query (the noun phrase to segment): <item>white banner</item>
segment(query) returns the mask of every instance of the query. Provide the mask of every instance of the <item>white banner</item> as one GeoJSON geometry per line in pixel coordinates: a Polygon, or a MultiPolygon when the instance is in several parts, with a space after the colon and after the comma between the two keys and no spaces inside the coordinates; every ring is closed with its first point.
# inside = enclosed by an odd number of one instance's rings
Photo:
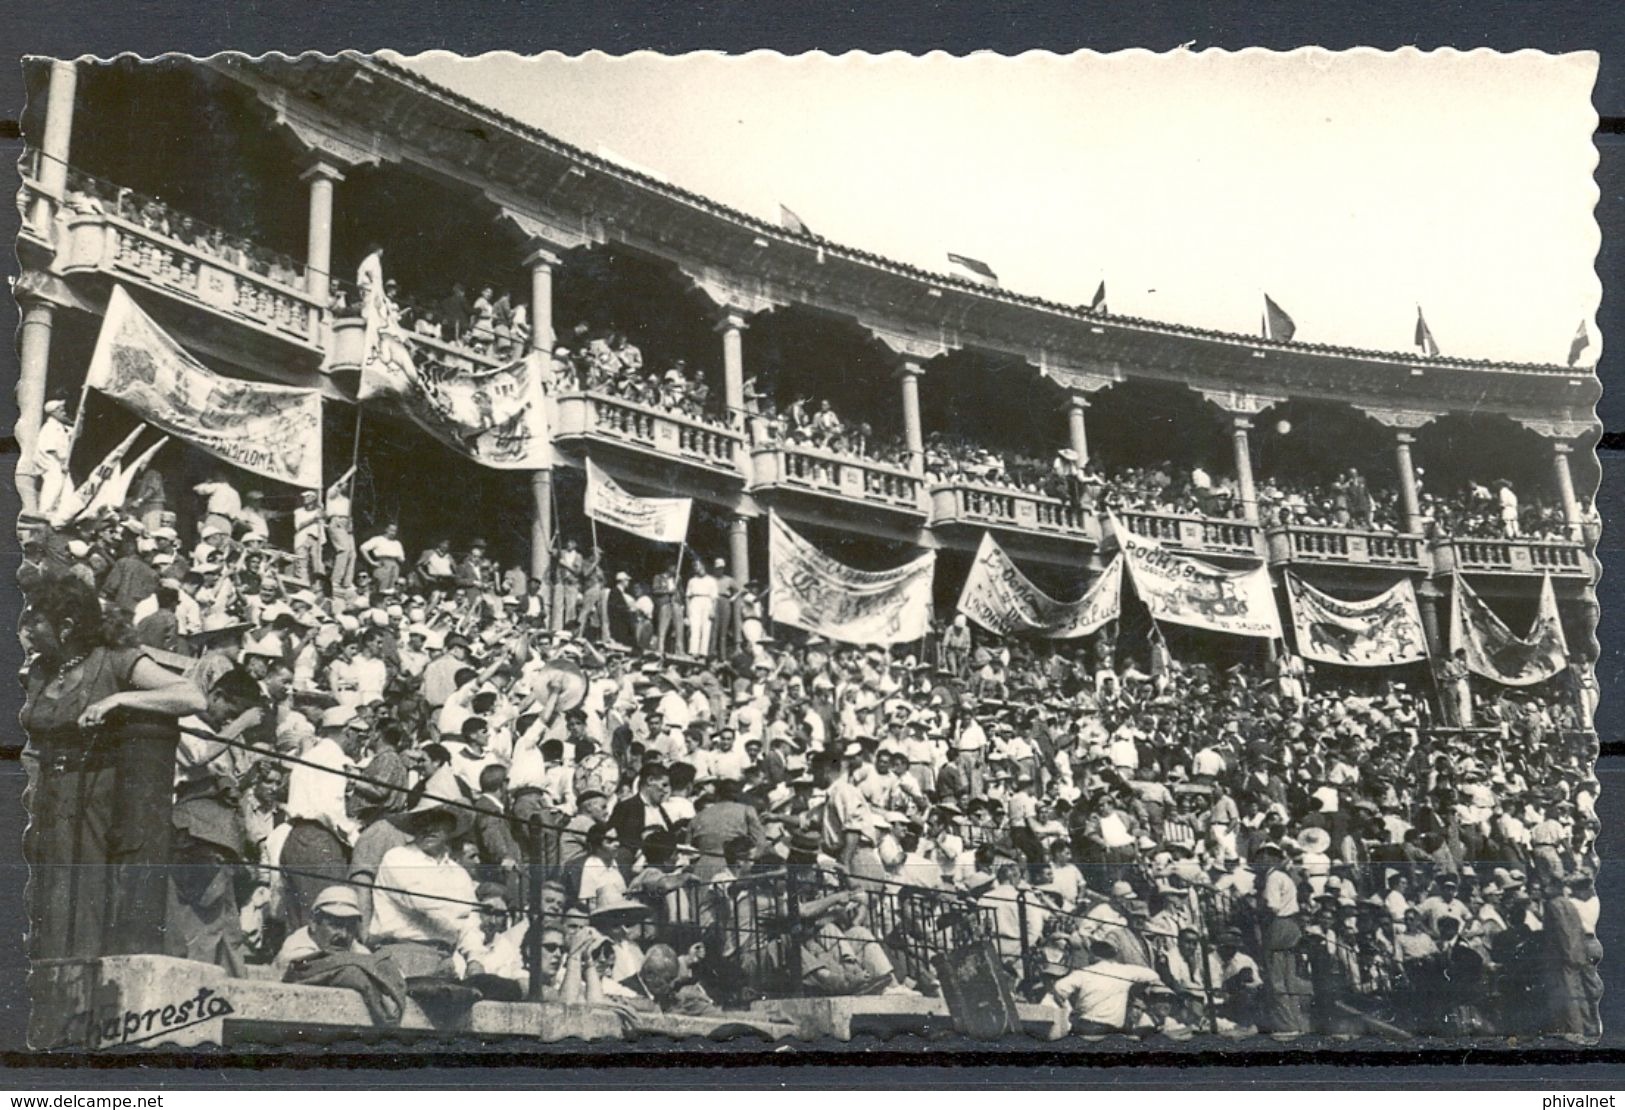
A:
{"type": "Polygon", "coordinates": [[[1467,668],[1472,672],[1509,686],[1529,686],[1545,681],[1562,672],[1568,666],[1568,651],[1550,575],[1543,577],[1539,610],[1527,636],[1517,637],[1458,574],[1454,578],[1452,594],[1451,649],[1464,649],[1467,668]]]}
{"type": "Polygon", "coordinates": [[[1119,615],[1123,559],[1118,555],[1078,601],[1062,602],[1049,597],[1030,581],[989,534],[985,533],[958,600],[957,610],[985,629],[1002,636],[1028,634],[1058,639],[1086,636],[1119,615]]]}
{"type": "Polygon", "coordinates": [[[586,515],[595,520],[652,541],[666,543],[681,543],[686,539],[692,507],[692,498],[642,497],[629,493],[589,457],[586,461],[586,490],[584,504],[586,515]]]}
{"type": "Polygon", "coordinates": [[[936,552],[929,552],[896,569],[879,572],[860,571],[822,554],[774,515],[770,516],[769,564],[770,568],[770,614],[773,620],[814,632],[837,642],[868,645],[888,645],[921,639],[928,629],[936,552]]]}
{"type": "Polygon", "coordinates": [[[283,483],[308,488],[321,487],[321,402],[318,390],[241,380],[214,373],[197,361],[151,320],[120,286],[114,287],[84,385],[119,401],[153,425],[236,466],[283,483]]]}
{"type": "Polygon", "coordinates": [[[63,526],[85,513],[103,497],[103,491],[112,483],[116,482],[124,457],[145,428],[139,424],[95,466],[84,482],[71,490],[65,482],[60,488],[60,492],[51,505],[41,505],[40,510],[56,528],[63,526]]]}
{"type": "Polygon", "coordinates": [[[1111,523],[1137,592],[1155,619],[1237,635],[1281,639],[1282,630],[1267,566],[1230,571],[1194,558],[1169,552],[1154,540],[1135,535],[1113,516],[1111,523]]]}
{"type": "Polygon", "coordinates": [[[1309,660],[1347,666],[1390,666],[1417,662],[1427,658],[1426,637],[1414,589],[1410,579],[1405,579],[1380,595],[1366,600],[1348,601],[1333,597],[1304,582],[1289,570],[1285,577],[1299,655],[1309,660]]]}
{"type": "Polygon", "coordinates": [[[380,403],[407,417],[448,447],[485,466],[500,469],[549,469],[554,464],[547,407],[544,402],[540,359],[547,357],[535,351],[496,368],[416,359],[405,338],[391,330],[383,330],[366,354],[358,389],[359,401],[380,403]]]}

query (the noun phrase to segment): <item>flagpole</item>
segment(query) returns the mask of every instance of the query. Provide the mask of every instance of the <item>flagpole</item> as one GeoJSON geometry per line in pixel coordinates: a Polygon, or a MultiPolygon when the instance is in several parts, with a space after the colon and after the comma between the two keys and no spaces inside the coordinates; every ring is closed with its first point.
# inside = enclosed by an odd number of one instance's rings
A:
{"type": "Polygon", "coordinates": [[[353,476],[358,466],[364,410],[358,401],[356,405],[356,416],[353,435],[352,460],[350,469],[351,479],[351,486],[353,490],[353,476]]]}

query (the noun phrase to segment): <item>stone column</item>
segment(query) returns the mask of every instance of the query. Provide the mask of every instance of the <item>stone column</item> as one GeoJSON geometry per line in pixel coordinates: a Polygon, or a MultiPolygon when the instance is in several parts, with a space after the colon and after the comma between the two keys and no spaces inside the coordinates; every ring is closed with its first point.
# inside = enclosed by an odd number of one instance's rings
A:
{"type": "Polygon", "coordinates": [[[736,515],[730,519],[728,527],[728,537],[730,564],[730,572],[735,581],[742,587],[750,578],[748,518],[736,515]]]}
{"type": "Polygon", "coordinates": [[[19,450],[16,484],[24,511],[34,511],[38,504],[39,481],[31,472],[34,450],[43,415],[55,306],[45,301],[31,298],[23,301],[19,340],[20,370],[16,393],[19,412],[14,431],[19,450]]]}
{"type": "Polygon", "coordinates": [[[531,301],[530,305],[531,327],[531,349],[544,352],[551,351],[555,338],[552,279],[554,269],[559,263],[559,255],[546,247],[535,246],[523,261],[531,272],[531,301]]]}
{"type": "Polygon", "coordinates": [[[909,468],[917,473],[924,473],[923,433],[919,402],[919,379],[924,375],[924,368],[916,361],[910,359],[904,361],[897,372],[901,385],[905,440],[909,456],[909,468]]]}
{"type": "Polygon", "coordinates": [[[744,427],[744,378],[742,333],[748,325],[743,313],[728,308],[722,314],[715,328],[722,336],[723,346],[724,400],[727,410],[726,417],[730,427],[744,427]]]}
{"type": "MultiPolygon", "coordinates": [[[[536,245],[523,260],[531,274],[531,329],[530,346],[533,351],[550,352],[554,343],[552,274],[560,258],[553,251],[536,245]]],[[[550,566],[554,523],[553,516],[552,473],[550,468],[531,472],[533,515],[531,533],[531,576],[545,580],[550,566]]]]}
{"type": "Polygon", "coordinates": [[[77,79],[76,63],[72,61],[53,60],[50,65],[44,130],[39,147],[41,154],[37,173],[41,194],[29,219],[36,228],[49,229],[54,213],[54,204],[62,199],[66,186],[77,79]]]}
{"type": "Polygon", "coordinates": [[[1089,403],[1086,397],[1074,394],[1069,398],[1068,407],[1069,436],[1071,449],[1077,454],[1079,467],[1086,463],[1089,458],[1085,416],[1089,403]]]}
{"type": "Polygon", "coordinates": [[[1553,444],[1553,460],[1556,477],[1570,539],[1582,539],[1582,513],[1575,491],[1569,459],[1573,447],[1567,442],[1558,442],[1553,444]]]}
{"type": "Polygon", "coordinates": [[[1400,485],[1400,501],[1405,532],[1421,534],[1423,528],[1418,489],[1411,450],[1416,435],[1407,431],[1397,431],[1395,437],[1395,456],[1400,485]]]}
{"type": "Polygon", "coordinates": [[[1247,521],[1256,523],[1259,518],[1257,498],[1250,452],[1249,431],[1252,427],[1252,421],[1248,416],[1233,415],[1233,429],[1232,433],[1237,484],[1244,517],[1247,521]]]}
{"type": "Polygon", "coordinates": [[[316,161],[300,177],[309,183],[309,211],[306,259],[306,292],[317,302],[316,317],[318,322],[331,301],[333,205],[335,184],[344,178],[338,168],[325,161],[316,161]]]}
{"type": "Polygon", "coordinates": [[[531,472],[531,487],[533,502],[533,511],[531,535],[530,575],[545,580],[550,566],[553,538],[552,473],[550,468],[531,472]]]}

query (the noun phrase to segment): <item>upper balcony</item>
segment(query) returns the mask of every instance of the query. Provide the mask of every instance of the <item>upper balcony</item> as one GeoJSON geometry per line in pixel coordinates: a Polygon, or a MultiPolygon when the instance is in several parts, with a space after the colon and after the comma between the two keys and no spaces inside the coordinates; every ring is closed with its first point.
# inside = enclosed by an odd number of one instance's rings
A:
{"type": "Polygon", "coordinates": [[[731,484],[744,482],[744,436],[737,431],[656,406],[651,406],[595,391],[562,393],[557,396],[553,439],[561,446],[576,444],[622,451],[654,467],[678,464],[731,484]]]}
{"type": "Polygon", "coordinates": [[[1116,510],[1116,517],[1123,527],[1135,535],[1156,541],[1173,551],[1205,558],[1217,557],[1226,558],[1262,559],[1265,554],[1261,529],[1258,524],[1233,518],[1218,518],[1163,512],[1116,510]]]}
{"type": "Polygon", "coordinates": [[[1549,574],[1556,578],[1592,579],[1594,571],[1593,562],[1584,543],[1574,540],[1449,537],[1432,542],[1435,574],[1446,574],[1454,570],[1465,573],[1482,574],[1539,576],[1549,574]]]}
{"type": "Polygon", "coordinates": [[[984,484],[962,479],[953,479],[931,487],[931,528],[939,529],[961,526],[977,529],[995,529],[1085,543],[1094,546],[1100,542],[1100,524],[1097,516],[1073,507],[1060,499],[1009,487],[984,484]]]}
{"type": "Polygon", "coordinates": [[[1420,535],[1297,525],[1269,528],[1267,538],[1270,561],[1276,565],[1323,565],[1424,574],[1433,569],[1424,538],[1420,535]]]}
{"type": "Polygon", "coordinates": [[[835,508],[843,506],[869,509],[914,523],[921,522],[929,515],[923,476],[904,467],[857,456],[832,452],[803,444],[762,442],[752,448],[753,472],[752,493],[804,495],[835,508]]]}
{"type": "MultiPolygon", "coordinates": [[[[33,227],[33,234],[46,238],[54,247],[53,269],[63,275],[92,274],[149,288],[183,305],[240,322],[262,333],[320,353],[325,306],[306,293],[304,268],[294,261],[166,208],[159,202],[73,172],[51,228],[33,227]]],[[[24,199],[39,195],[37,185],[25,182],[24,199]]]]}

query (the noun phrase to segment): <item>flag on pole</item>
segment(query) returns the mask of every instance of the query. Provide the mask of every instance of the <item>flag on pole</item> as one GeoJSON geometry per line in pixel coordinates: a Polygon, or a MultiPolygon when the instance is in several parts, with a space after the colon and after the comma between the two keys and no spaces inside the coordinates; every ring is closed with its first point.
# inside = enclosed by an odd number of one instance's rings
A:
{"type": "Polygon", "coordinates": [[[1264,299],[1264,313],[1262,329],[1264,337],[1283,342],[1290,342],[1293,338],[1296,330],[1295,321],[1266,293],[1264,299]]]}
{"type": "Polygon", "coordinates": [[[95,515],[105,509],[118,509],[126,502],[132,485],[156,453],[171,440],[166,434],[150,446],[133,462],[122,466],[117,473],[97,490],[78,515],[82,517],[95,515]]]}
{"type": "Polygon", "coordinates": [[[950,252],[946,255],[950,263],[960,269],[972,280],[984,285],[997,286],[999,282],[997,275],[987,263],[977,259],[950,252]]]}
{"type": "Polygon", "coordinates": [[[1439,355],[1439,348],[1426,321],[1419,303],[1417,309],[1417,319],[1414,332],[1414,343],[1426,357],[1435,357],[1439,355]]]}
{"type": "Polygon", "coordinates": [[[812,234],[805,222],[793,210],[781,203],[779,207],[779,221],[782,227],[796,234],[807,235],[812,234]]]}
{"type": "Polygon", "coordinates": [[[1568,356],[1567,363],[1570,367],[1575,366],[1582,352],[1588,348],[1590,344],[1588,328],[1586,322],[1583,318],[1572,341],[1568,356]]]}
{"type": "Polygon", "coordinates": [[[692,506],[692,498],[643,497],[628,492],[589,457],[586,461],[586,491],[584,499],[584,511],[589,518],[655,542],[680,543],[685,542],[692,506]]]}
{"type": "Polygon", "coordinates": [[[95,466],[85,480],[72,490],[65,485],[53,504],[40,506],[40,510],[55,527],[60,527],[73,521],[88,509],[104,486],[116,479],[125,456],[146,426],[142,423],[134,429],[95,466]]]}
{"type": "Polygon", "coordinates": [[[1102,279],[1088,307],[1090,313],[1102,315],[1108,314],[1106,288],[1104,280],[1102,279]]]}

